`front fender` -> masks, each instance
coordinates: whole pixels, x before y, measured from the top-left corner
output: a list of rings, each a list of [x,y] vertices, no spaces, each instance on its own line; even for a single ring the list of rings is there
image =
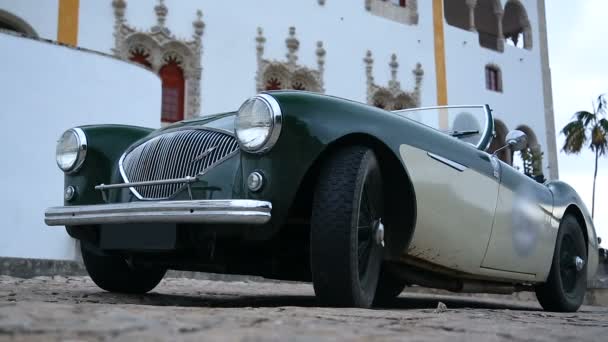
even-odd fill
[[[565,214],[573,210],[579,210],[575,214],[579,220],[583,220],[585,226],[586,236],[588,240],[587,275],[588,280],[593,279],[597,271],[599,259],[599,246],[593,221],[586,206],[577,193],[571,186],[564,182],[560,181],[551,181],[545,184],[553,194],[554,201],[552,217],[552,223],[557,229]]]
[[[307,173],[328,147],[334,142],[348,135],[361,134],[373,137],[387,146],[399,161],[400,159],[398,149],[407,130],[407,120],[389,112],[352,101],[306,92],[274,92],[269,93],[279,102],[283,117],[280,136],[276,144],[269,152],[262,154],[241,153],[243,180],[252,172],[257,170],[265,175],[267,182],[260,192],[248,192],[244,194],[248,199],[271,200],[273,206],[273,225],[276,231],[284,224],[288,212]]]
[[[64,202],[65,206],[76,205],[97,204],[104,203],[101,192],[94,189],[95,186],[102,183],[108,184],[112,182],[112,178],[116,170],[118,160],[122,154],[131,144],[149,134],[154,130],[142,127],[121,125],[91,125],[78,127],[84,131],[87,141],[87,151],[85,160],[82,166],[77,172],[70,174],[66,174],[64,180],[65,186],[73,186],[76,190],[76,195],[73,200]]]

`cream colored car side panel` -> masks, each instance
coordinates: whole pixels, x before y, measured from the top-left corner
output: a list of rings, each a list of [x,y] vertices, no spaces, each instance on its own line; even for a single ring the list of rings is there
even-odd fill
[[[550,191],[543,185],[522,181],[517,183],[513,190],[501,183],[491,238],[482,267],[505,271],[533,274],[536,281],[544,281],[550,269],[557,232],[551,225],[552,197]],[[512,274],[516,279],[527,280],[530,275],[520,274]],[[527,177],[518,173],[515,177]],[[503,164],[503,171],[507,167]]]
[[[498,180],[479,173],[469,168],[465,168],[461,171],[432,157],[425,151],[406,145],[400,145],[400,155],[407,168],[416,193],[417,205],[417,220],[414,235],[406,254],[421,259],[456,270],[474,274],[478,273],[490,236],[498,190]]]

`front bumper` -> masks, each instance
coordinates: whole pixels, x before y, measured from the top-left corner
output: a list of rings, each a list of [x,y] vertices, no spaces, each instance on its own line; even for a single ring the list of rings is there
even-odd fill
[[[185,201],[146,201],[110,204],[70,206],[48,208],[45,212],[45,223],[50,226],[67,226],[109,224],[144,223],[193,223],[216,224],[250,224],[257,225],[266,223],[270,220],[272,206],[271,202],[252,200],[189,200]]]

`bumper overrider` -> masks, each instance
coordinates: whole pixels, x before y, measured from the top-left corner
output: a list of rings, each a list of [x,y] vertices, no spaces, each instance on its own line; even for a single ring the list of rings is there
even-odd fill
[[[123,203],[54,207],[48,208],[45,212],[45,223],[50,226],[69,226],[107,224],[150,223],[187,223],[210,224],[239,224],[260,225],[268,222],[271,218],[272,203],[265,201],[235,199],[237,200],[194,200],[172,201],[143,201]]]

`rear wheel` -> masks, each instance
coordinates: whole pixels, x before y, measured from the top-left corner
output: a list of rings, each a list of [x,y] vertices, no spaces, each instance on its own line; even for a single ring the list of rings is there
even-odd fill
[[[95,284],[106,291],[113,292],[139,294],[147,293],[158,285],[166,273],[166,269],[158,266],[138,265],[129,264],[125,258],[117,256],[98,255],[88,247],[85,243],[81,242],[81,251],[85,267],[89,275]]]
[[[318,183],[315,190],[311,223],[311,271],[315,292],[322,305],[369,308],[373,302],[383,257],[384,229],[382,218],[384,208],[382,190],[382,180],[380,170],[374,152],[366,147],[355,146],[345,148],[332,155],[322,168]]]
[[[536,294],[540,304],[546,311],[567,312],[574,312],[581,306],[584,298],[587,286],[587,267],[586,263],[587,255],[584,237],[580,225],[574,216],[568,215],[563,218],[559,229],[550,273],[546,282],[536,287]]]

